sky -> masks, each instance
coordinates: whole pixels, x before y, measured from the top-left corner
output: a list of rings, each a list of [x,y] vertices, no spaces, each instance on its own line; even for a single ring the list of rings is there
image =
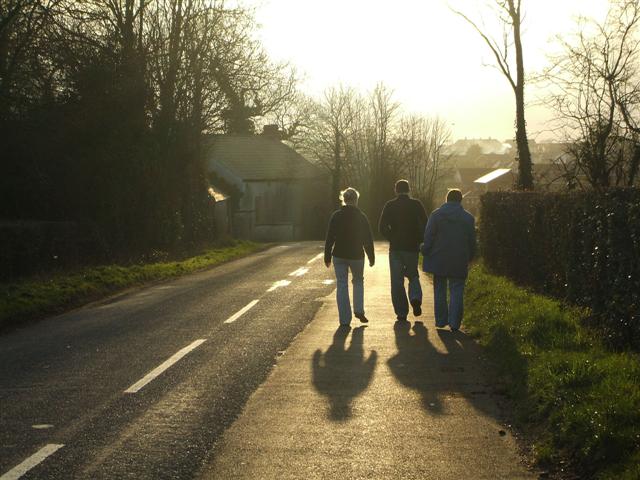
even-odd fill
[[[456,7],[477,20],[484,11],[479,0],[246,0],[245,5],[255,7],[257,20],[261,27],[258,35],[273,60],[291,62],[304,77],[303,90],[312,95],[320,95],[326,88],[342,83],[366,92],[382,81],[391,88],[406,113],[437,115],[449,123],[454,138],[496,138],[502,140],[514,137],[515,104],[512,90],[504,77],[493,65],[491,52],[471,26],[450,10],[449,6]],[[525,69],[529,75],[544,69],[548,52],[556,48],[551,41],[556,35],[566,35],[576,29],[575,17],[579,15],[603,19],[607,10],[608,0],[522,0],[525,13],[523,38]],[[531,138],[541,141],[550,139],[548,120],[552,114],[539,104],[543,93],[533,84],[526,87],[528,133]],[[491,15],[485,15],[487,30],[500,35],[500,26],[491,23]]]

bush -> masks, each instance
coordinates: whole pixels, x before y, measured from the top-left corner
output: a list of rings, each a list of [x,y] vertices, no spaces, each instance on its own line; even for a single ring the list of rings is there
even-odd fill
[[[74,267],[82,263],[104,260],[104,253],[96,236],[89,233],[75,222],[20,221],[22,222],[0,222],[0,281],[5,281],[32,274],[64,268]]]
[[[611,345],[619,348],[630,347],[640,350],[640,189],[617,189],[605,193],[587,192],[566,194],[519,192],[492,192],[482,196],[481,207],[480,244],[485,264],[494,273],[507,276],[518,283],[590,308],[593,313],[592,321],[603,330]]]

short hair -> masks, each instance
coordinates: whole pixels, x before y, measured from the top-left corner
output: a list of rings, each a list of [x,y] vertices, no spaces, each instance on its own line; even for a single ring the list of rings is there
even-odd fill
[[[409,193],[410,189],[408,180],[403,179],[399,180],[395,183],[395,192],[398,194],[405,194]]]
[[[350,204],[352,205],[356,205],[358,201],[360,193],[353,187],[348,187],[340,193],[340,199],[344,205]]]
[[[449,189],[447,194],[446,201],[449,202],[456,202],[460,203],[463,199],[463,195],[460,189]]]

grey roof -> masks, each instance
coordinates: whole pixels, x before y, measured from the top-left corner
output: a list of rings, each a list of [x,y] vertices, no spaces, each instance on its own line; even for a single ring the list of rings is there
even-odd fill
[[[282,180],[316,178],[324,175],[323,171],[314,165],[290,147],[278,140],[259,135],[212,135],[205,140],[205,148],[209,149],[208,156],[208,165],[210,170],[216,170],[215,165],[219,164],[224,168],[243,180]]]

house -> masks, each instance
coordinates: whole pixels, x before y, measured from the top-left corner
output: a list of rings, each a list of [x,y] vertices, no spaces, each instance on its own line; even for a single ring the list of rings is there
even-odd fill
[[[330,209],[330,186],[328,173],[315,165],[280,140],[276,130],[265,128],[265,133],[260,135],[246,134],[212,135],[205,140],[208,169],[214,183],[224,183],[237,192],[232,198],[231,230],[234,237],[263,241],[289,241],[305,239],[322,238]]]
[[[441,180],[440,196],[444,199],[445,193],[448,188],[457,188],[462,191],[464,199],[463,201],[464,207],[474,215],[478,217],[480,210],[480,198],[483,193],[490,191],[508,190],[512,189],[516,179],[515,174],[515,168],[504,167],[502,168],[455,168],[451,170],[449,174]]]

